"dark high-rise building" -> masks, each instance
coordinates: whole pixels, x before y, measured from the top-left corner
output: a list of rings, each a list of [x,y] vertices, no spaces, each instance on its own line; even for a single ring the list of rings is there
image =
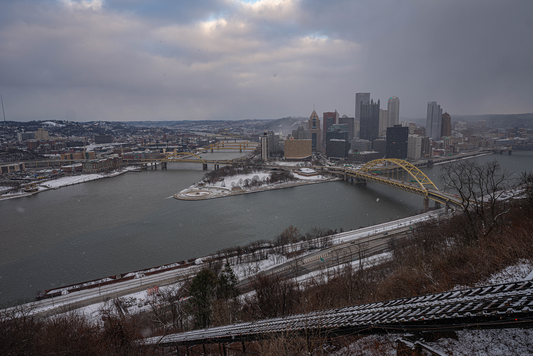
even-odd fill
[[[370,93],[356,93],[355,100],[355,121],[359,122],[360,118],[360,107],[361,103],[366,103],[370,102]]]
[[[361,103],[360,122],[360,138],[372,141],[379,136],[379,125],[380,105],[380,101],[375,102],[372,100],[368,103]]]
[[[348,117],[345,115],[342,116],[344,117],[339,118],[339,124],[342,124],[347,125],[348,129],[348,140],[351,141],[355,136],[355,125],[354,118],[352,117]]]
[[[322,130],[323,136],[323,140],[325,143],[326,138],[326,134],[329,129],[331,125],[338,124],[339,122],[339,115],[337,111],[332,112],[324,112],[323,115],[323,122],[322,120],[323,126]]]
[[[395,126],[387,128],[386,147],[386,158],[394,158],[403,159],[407,158],[408,150],[408,144],[409,128],[399,125],[395,125]]]
[[[441,136],[444,137],[450,137],[452,132],[451,116],[446,111],[443,115],[442,113],[442,121]]]
[[[422,137],[421,148],[421,156],[424,157],[430,157],[432,156],[432,152],[431,145],[429,137]]]
[[[326,151],[326,155],[328,158],[343,159],[347,158],[348,157],[349,147],[349,143],[347,140],[339,139],[332,139],[328,141],[327,142]]]
[[[348,133],[348,129],[347,125],[336,124],[331,126],[329,131],[326,134],[326,156],[332,158],[336,158],[343,159],[347,157],[349,149]]]

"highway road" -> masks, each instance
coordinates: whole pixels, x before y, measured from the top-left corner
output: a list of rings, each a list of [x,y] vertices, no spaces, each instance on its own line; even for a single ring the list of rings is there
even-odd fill
[[[408,237],[413,231],[410,226],[405,226],[384,231],[376,232],[372,232],[368,234],[361,233],[359,229],[357,233],[352,231],[345,234],[344,239],[350,239],[350,241],[343,242],[332,246],[292,260],[272,268],[263,272],[266,274],[279,276],[283,278],[291,278],[305,275],[313,272],[359,260],[363,265],[364,259],[385,252],[389,250],[389,243],[392,238],[401,239]],[[239,287],[244,291],[249,290],[252,282],[256,276],[251,276],[241,281]]]

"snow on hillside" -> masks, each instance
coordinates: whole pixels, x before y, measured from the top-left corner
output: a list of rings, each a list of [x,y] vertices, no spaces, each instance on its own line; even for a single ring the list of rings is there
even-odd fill
[[[446,355],[485,356],[520,355],[533,355],[533,329],[495,329],[493,330],[462,330],[455,333],[456,338],[442,338],[434,342],[421,342]],[[400,334],[391,334],[389,335],[372,335],[361,339],[339,350],[329,353],[333,356],[356,355],[396,355],[397,338],[404,337]],[[508,267],[492,276],[480,285],[487,285],[514,282],[533,279],[533,260],[521,260],[518,264]],[[459,287],[455,289],[461,289],[466,287]]]

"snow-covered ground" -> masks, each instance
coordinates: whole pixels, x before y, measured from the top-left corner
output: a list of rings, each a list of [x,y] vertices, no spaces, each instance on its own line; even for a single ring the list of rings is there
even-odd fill
[[[221,181],[210,184],[203,182],[195,184],[177,193],[174,197],[178,199],[188,200],[209,199],[232,195],[270,190],[306,184],[337,180],[335,178],[318,174],[313,176],[307,176],[301,175],[296,172],[294,173],[295,181],[272,183],[266,183],[266,179],[270,177],[270,172],[255,172],[248,174],[242,174],[226,177]],[[250,181],[255,180],[262,182],[262,186],[252,187],[246,187],[245,180]]]
[[[432,342],[421,342],[444,355],[487,356],[526,355],[533,355],[533,329],[516,329],[472,330],[463,330],[455,332],[456,338],[442,338]],[[392,334],[388,335],[371,335],[363,338],[339,350],[329,353],[333,356],[356,355],[396,355],[397,344],[395,340],[404,336],[400,334]],[[493,275],[478,286],[494,284],[507,283],[533,279],[533,260],[523,260],[518,263],[503,270]],[[462,289],[467,287],[459,287],[456,289]]]
[[[43,181],[36,181],[37,187],[37,192],[30,193],[22,192],[17,192],[5,194],[0,198],[13,198],[31,195],[33,194],[51,189],[56,189],[72,185],[91,181],[99,179],[106,178],[114,177],[119,175],[136,169],[136,167],[132,166],[128,166],[112,172],[108,173],[83,174],[79,175],[67,176],[55,179]],[[5,187],[0,187],[0,194],[3,189],[1,189]]]

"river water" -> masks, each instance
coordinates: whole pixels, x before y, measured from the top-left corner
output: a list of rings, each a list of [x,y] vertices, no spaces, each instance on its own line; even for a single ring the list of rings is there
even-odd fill
[[[374,183],[358,186],[343,182],[331,182],[209,200],[193,201],[175,200],[172,195],[200,180],[204,173],[198,164],[169,164],[168,170],[132,172],[108,179],[103,179],[40,193],[30,197],[0,201],[1,231],[0,266],[0,306],[9,302],[32,300],[38,291],[201,256],[226,248],[264,239],[272,240],[287,227],[293,225],[304,233],[315,227],[349,230],[409,216],[421,212],[423,198]],[[479,162],[498,159],[504,168],[513,171],[533,170],[533,153],[525,152],[510,156],[490,155],[473,159]],[[439,186],[439,166],[423,171]],[[203,155],[220,159],[237,157],[237,153],[208,153]]]

